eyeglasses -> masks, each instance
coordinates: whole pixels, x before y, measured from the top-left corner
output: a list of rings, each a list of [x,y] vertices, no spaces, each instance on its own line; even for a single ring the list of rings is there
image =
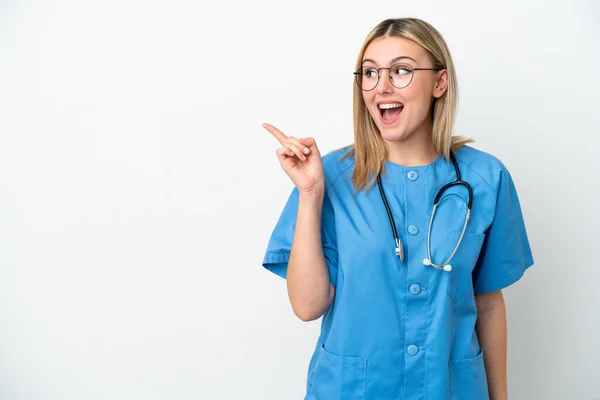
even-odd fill
[[[356,78],[356,82],[363,91],[369,91],[375,89],[378,83],[381,74],[380,71],[387,69],[389,73],[389,79],[393,86],[399,89],[407,87],[411,82],[413,78],[413,71],[424,70],[429,70],[438,71],[443,68],[413,68],[412,66],[405,64],[396,64],[390,67],[374,68],[376,67],[364,67],[353,73]]]

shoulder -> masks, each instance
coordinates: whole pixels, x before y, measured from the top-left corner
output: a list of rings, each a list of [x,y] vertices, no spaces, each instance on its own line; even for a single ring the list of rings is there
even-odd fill
[[[455,151],[455,156],[460,167],[468,169],[469,172],[478,176],[489,185],[492,190],[497,193],[503,180],[507,179],[511,179],[510,172],[504,163],[497,157],[489,153],[473,147],[466,145]]]
[[[331,151],[322,156],[322,160],[325,177],[325,184],[327,188],[331,187],[341,177],[352,173],[354,162],[354,156],[345,157],[348,152],[352,149],[352,146],[347,146],[345,147]]]

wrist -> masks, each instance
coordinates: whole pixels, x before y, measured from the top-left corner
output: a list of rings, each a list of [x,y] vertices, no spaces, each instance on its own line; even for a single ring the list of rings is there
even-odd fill
[[[322,201],[323,199],[325,190],[324,189],[324,185],[316,185],[316,186],[312,188],[307,190],[303,190],[299,191],[299,197],[311,201],[316,201],[314,200]]]

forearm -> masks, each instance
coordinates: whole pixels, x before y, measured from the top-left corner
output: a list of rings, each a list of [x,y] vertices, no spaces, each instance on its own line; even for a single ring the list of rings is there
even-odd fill
[[[481,296],[478,305],[478,316],[476,324],[476,329],[480,345],[483,350],[488,386],[491,400],[507,400],[507,342],[506,311],[504,301],[501,292],[497,292],[490,294]],[[481,300],[486,296],[484,301]]]
[[[330,281],[322,246],[321,229],[321,218],[323,203],[323,192],[314,194],[300,194],[297,218],[293,242],[288,264],[287,279],[288,293],[293,310],[300,319],[307,321],[319,318],[329,306],[334,295],[334,291]]]

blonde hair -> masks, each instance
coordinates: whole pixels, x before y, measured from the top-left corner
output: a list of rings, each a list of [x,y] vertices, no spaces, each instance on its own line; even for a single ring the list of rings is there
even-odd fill
[[[422,47],[428,54],[434,68],[447,69],[448,83],[446,91],[440,98],[434,99],[433,106],[432,142],[436,152],[449,160],[451,150],[455,151],[464,145],[473,141],[472,139],[458,136],[452,136],[453,127],[458,100],[456,75],[450,52],[445,41],[439,32],[427,22],[414,18],[403,18],[399,19],[388,19],[381,22],[370,32],[361,48],[356,64],[356,71],[362,66],[362,60],[365,52],[370,43],[379,38],[386,37],[399,37],[410,41]],[[354,82],[353,101],[354,135],[354,145],[342,158],[354,156],[354,170],[352,179],[356,190],[367,189],[373,185],[378,174],[384,171],[385,163],[387,159],[387,146],[365,105],[361,88]]]

